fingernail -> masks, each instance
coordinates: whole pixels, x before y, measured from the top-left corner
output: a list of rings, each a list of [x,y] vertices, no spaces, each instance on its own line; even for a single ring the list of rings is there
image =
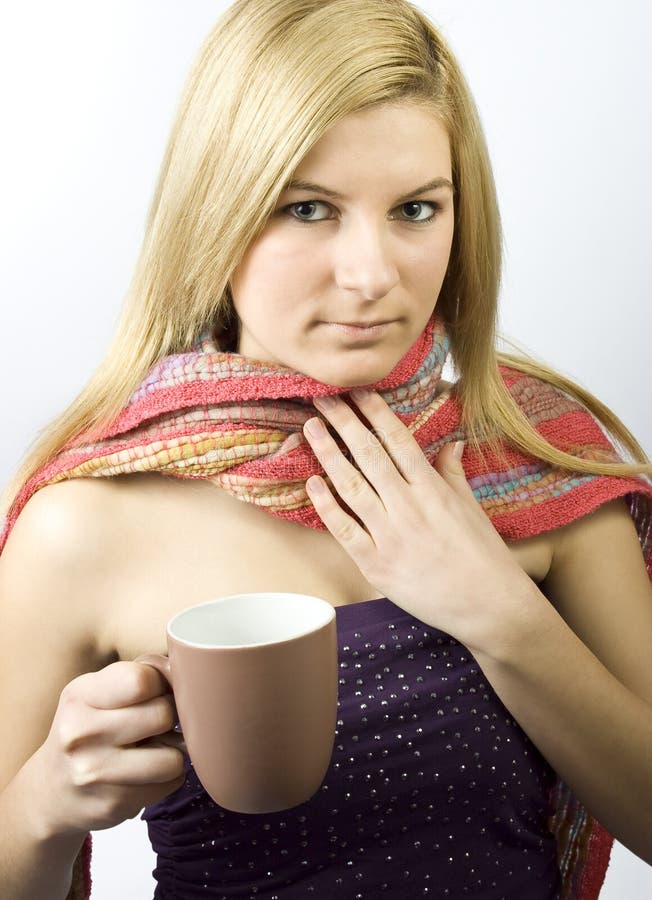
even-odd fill
[[[305,426],[308,432],[315,437],[323,437],[327,432],[322,420],[318,418],[312,418],[307,421]]]
[[[371,392],[366,389],[357,388],[350,391],[350,396],[357,402],[363,402],[370,396]]]
[[[315,397],[313,401],[314,405],[319,409],[323,411],[333,409],[336,405],[337,401],[336,397],[332,396],[321,396],[319,397]]]
[[[465,441],[459,441],[455,442],[453,449],[453,455],[459,460],[463,459],[462,458],[465,446]]]
[[[312,476],[307,480],[306,485],[308,489],[311,493],[323,493],[325,490],[325,486],[322,480],[316,476]]]

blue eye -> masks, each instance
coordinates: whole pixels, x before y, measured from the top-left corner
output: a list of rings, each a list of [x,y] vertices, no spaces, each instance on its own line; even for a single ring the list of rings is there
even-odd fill
[[[281,212],[302,223],[309,224],[317,222],[326,221],[326,218],[308,218],[303,216],[299,210],[312,207],[314,213],[314,208],[320,206],[326,207],[330,205],[322,201],[314,200],[307,200],[290,204],[282,208]],[[402,220],[418,225],[427,224],[432,221],[440,211],[441,207],[438,203],[431,201],[419,201],[413,200],[403,204],[397,208],[417,207],[417,216],[424,207],[429,207],[433,210],[426,218],[420,218],[409,216]]]

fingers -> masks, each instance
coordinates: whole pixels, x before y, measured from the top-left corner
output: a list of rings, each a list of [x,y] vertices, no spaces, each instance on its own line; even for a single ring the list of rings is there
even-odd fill
[[[68,687],[75,685],[85,703],[98,709],[115,709],[141,702],[145,700],[170,693],[170,687],[164,676],[152,666],[128,661],[120,661],[112,663],[95,673],[91,679],[83,676],[73,680]]]
[[[99,671],[78,677],[68,684],[61,693],[60,701],[62,741],[68,750],[81,744],[111,742],[118,746],[124,746],[170,732],[176,724],[178,717],[173,695],[161,691],[168,684],[153,667],[126,661],[112,664]]]
[[[319,418],[308,419],[304,427],[305,436],[324,469],[336,493],[362,523],[362,527],[339,505],[324,480],[316,476],[307,481],[306,487],[317,512],[328,529],[360,565],[373,546],[373,537],[382,529],[389,510],[395,505],[399,509],[405,501],[406,475],[410,475],[420,466],[428,470],[427,477],[433,480],[436,476],[408,429],[396,417],[379,395],[370,393],[356,399],[370,425],[385,436],[383,441],[362,422],[358,414],[338,396],[315,398],[314,403],[338,432],[359,468],[351,464]]]
[[[173,729],[177,720],[176,706],[170,696],[151,699],[140,704],[133,705],[121,711],[122,715],[120,719],[116,720],[115,733],[117,743],[124,746],[138,742],[151,737],[165,736],[168,743],[174,744],[174,734]]]
[[[169,746],[154,747],[125,748],[116,757],[116,765],[111,774],[111,782],[117,785],[163,784],[185,774],[183,756],[180,756],[180,750]]]
[[[305,436],[324,469],[333,487],[333,494],[323,479],[314,476],[307,481],[306,487],[317,513],[331,533],[353,558],[361,569],[370,560],[375,549],[375,540],[383,531],[389,507],[395,502],[400,503],[406,484],[378,437],[364,425],[356,413],[340,398],[316,398],[315,405],[322,410],[348,448],[359,469],[347,459],[320,419],[310,419],[304,426]],[[358,518],[358,523],[335,499],[334,492]],[[324,399],[332,401],[324,404]]]
[[[379,438],[386,453],[391,460],[395,468],[407,482],[420,481],[423,475],[432,479],[432,468],[410,430],[396,415],[380,394],[374,391],[352,391],[351,395],[363,414],[370,422]]]
[[[432,480],[433,472],[418,444],[409,430],[397,417],[380,395],[374,392],[368,392],[361,397],[356,391],[351,391],[351,395],[360,411],[372,428],[367,428],[356,413],[340,399],[336,397],[336,404],[330,408],[324,408],[320,405],[324,398],[317,398],[313,401],[337,430],[349,448],[362,473],[381,495],[385,495],[390,502],[394,495],[404,488],[404,482],[420,481],[424,476]]]
[[[432,465],[412,434],[378,393],[350,391],[351,399],[356,403],[361,415],[339,397],[315,398],[314,403],[345,443],[359,469],[349,461],[319,418],[306,421],[303,432],[332,484],[332,492],[322,478],[313,475],[305,484],[316,511],[330,532],[349,553],[362,571],[373,572],[376,549],[390,545],[396,536],[394,523],[410,517],[416,522],[428,522],[430,513],[439,501],[451,502],[450,488],[475,515],[482,515],[458,455],[454,453],[454,443],[443,446]],[[337,501],[338,496],[347,505],[346,511]],[[321,430],[313,432],[313,425],[321,424]],[[359,521],[347,513],[352,510]]]
[[[370,488],[373,470],[379,465],[378,461],[380,453],[388,460],[377,440],[358,422],[360,428],[356,437],[351,428],[341,428],[341,433],[363,473],[357,469],[345,457],[320,419],[310,419],[305,426],[305,434],[315,453],[337,492],[361,519],[385,511],[382,502],[377,493]],[[349,409],[349,416],[354,419],[353,415]],[[315,487],[313,481],[309,487]]]
[[[306,483],[307,489],[317,513],[335,539],[343,546],[359,566],[374,547],[374,542],[365,528],[361,525],[339,505],[326,485],[323,479],[317,476],[312,476]]]
[[[384,511],[384,507],[379,495],[383,478],[397,478],[398,474],[377,437],[365,427],[353,411],[339,398],[316,398],[315,404],[327,417],[344,441],[359,469],[348,461],[319,418],[311,419],[304,425],[304,433],[312,448],[338,493],[359,517]],[[333,406],[321,406],[327,401],[331,401]]]
[[[117,746],[125,746],[163,735],[174,734],[172,730],[176,722],[176,711],[173,703],[168,697],[158,697],[140,704],[130,705],[120,709],[98,710],[85,704],[82,700],[71,695],[66,697],[62,695],[60,703],[61,719],[59,726],[60,741],[63,749],[70,752],[80,747],[106,743],[111,743]]]
[[[71,777],[75,787],[79,788],[106,785],[116,788],[122,786],[144,786],[148,784],[163,784],[181,776],[184,771],[184,760],[180,749],[170,746],[151,744],[132,747],[118,748],[110,746],[96,752],[79,755],[71,765]]]

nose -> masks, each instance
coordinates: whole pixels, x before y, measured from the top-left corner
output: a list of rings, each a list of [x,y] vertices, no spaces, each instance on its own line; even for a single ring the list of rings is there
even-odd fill
[[[399,275],[390,246],[390,238],[383,230],[383,225],[366,222],[359,222],[339,231],[335,253],[335,276],[338,288],[355,291],[367,299],[379,299],[387,295],[399,281]]]

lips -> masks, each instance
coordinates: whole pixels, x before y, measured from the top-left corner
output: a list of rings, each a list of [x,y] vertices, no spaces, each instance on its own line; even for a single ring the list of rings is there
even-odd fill
[[[362,341],[367,342],[376,340],[382,337],[394,322],[394,320],[379,321],[360,323],[326,322],[325,324],[336,333],[347,340]]]
[[[378,320],[380,321],[366,322],[335,322],[331,324],[334,324],[362,328],[366,328],[381,325],[387,324],[392,320]]]

